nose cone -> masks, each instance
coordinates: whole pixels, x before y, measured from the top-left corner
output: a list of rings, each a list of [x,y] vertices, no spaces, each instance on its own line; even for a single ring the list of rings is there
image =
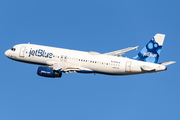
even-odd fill
[[[5,51],[5,56],[8,57],[9,57],[9,50]]]

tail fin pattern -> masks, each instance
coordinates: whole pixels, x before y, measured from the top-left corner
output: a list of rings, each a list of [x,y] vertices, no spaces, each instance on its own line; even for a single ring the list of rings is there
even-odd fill
[[[163,34],[156,34],[144,48],[134,57],[133,58],[133,59],[147,62],[156,63],[157,63],[159,58],[162,47],[164,41],[165,35]]]

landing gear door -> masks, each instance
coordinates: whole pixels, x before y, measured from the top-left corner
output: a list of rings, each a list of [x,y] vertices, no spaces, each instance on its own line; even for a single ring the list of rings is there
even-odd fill
[[[126,63],[126,72],[131,72],[131,63],[132,62],[128,61]]]
[[[22,57],[24,57],[24,55],[26,47],[24,46],[22,46],[20,50],[19,56]]]

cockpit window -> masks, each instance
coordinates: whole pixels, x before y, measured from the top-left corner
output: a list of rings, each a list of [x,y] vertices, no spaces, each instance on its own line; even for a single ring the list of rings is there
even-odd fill
[[[15,48],[11,48],[12,52],[13,51],[17,50]]]

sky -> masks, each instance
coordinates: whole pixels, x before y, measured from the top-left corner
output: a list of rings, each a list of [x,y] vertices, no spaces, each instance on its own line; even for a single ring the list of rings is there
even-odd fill
[[[66,1],[57,0],[0,0],[0,38],[1,42],[0,53],[1,57],[0,84],[0,119],[3,120],[77,120],[160,120],[180,120],[180,90],[179,63],[180,25],[180,0],[151,0],[147,1],[141,0],[64,0]],[[64,48],[86,51],[94,51],[104,53],[129,47],[139,46],[138,51],[134,50],[122,55],[125,57],[134,57],[148,42],[156,33],[166,34],[165,40],[160,57],[159,62],[176,61],[177,63],[168,66],[168,70],[156,73],[127,76],[112,76],[97,74],[85,74],[75,73],[63,74],[61,78],[48,78],[37,76],[36,71],[38,65],[26,64],[8,59],[4,54],[6,50],[12,48],[14,45],[22,43],[29,43]]]

